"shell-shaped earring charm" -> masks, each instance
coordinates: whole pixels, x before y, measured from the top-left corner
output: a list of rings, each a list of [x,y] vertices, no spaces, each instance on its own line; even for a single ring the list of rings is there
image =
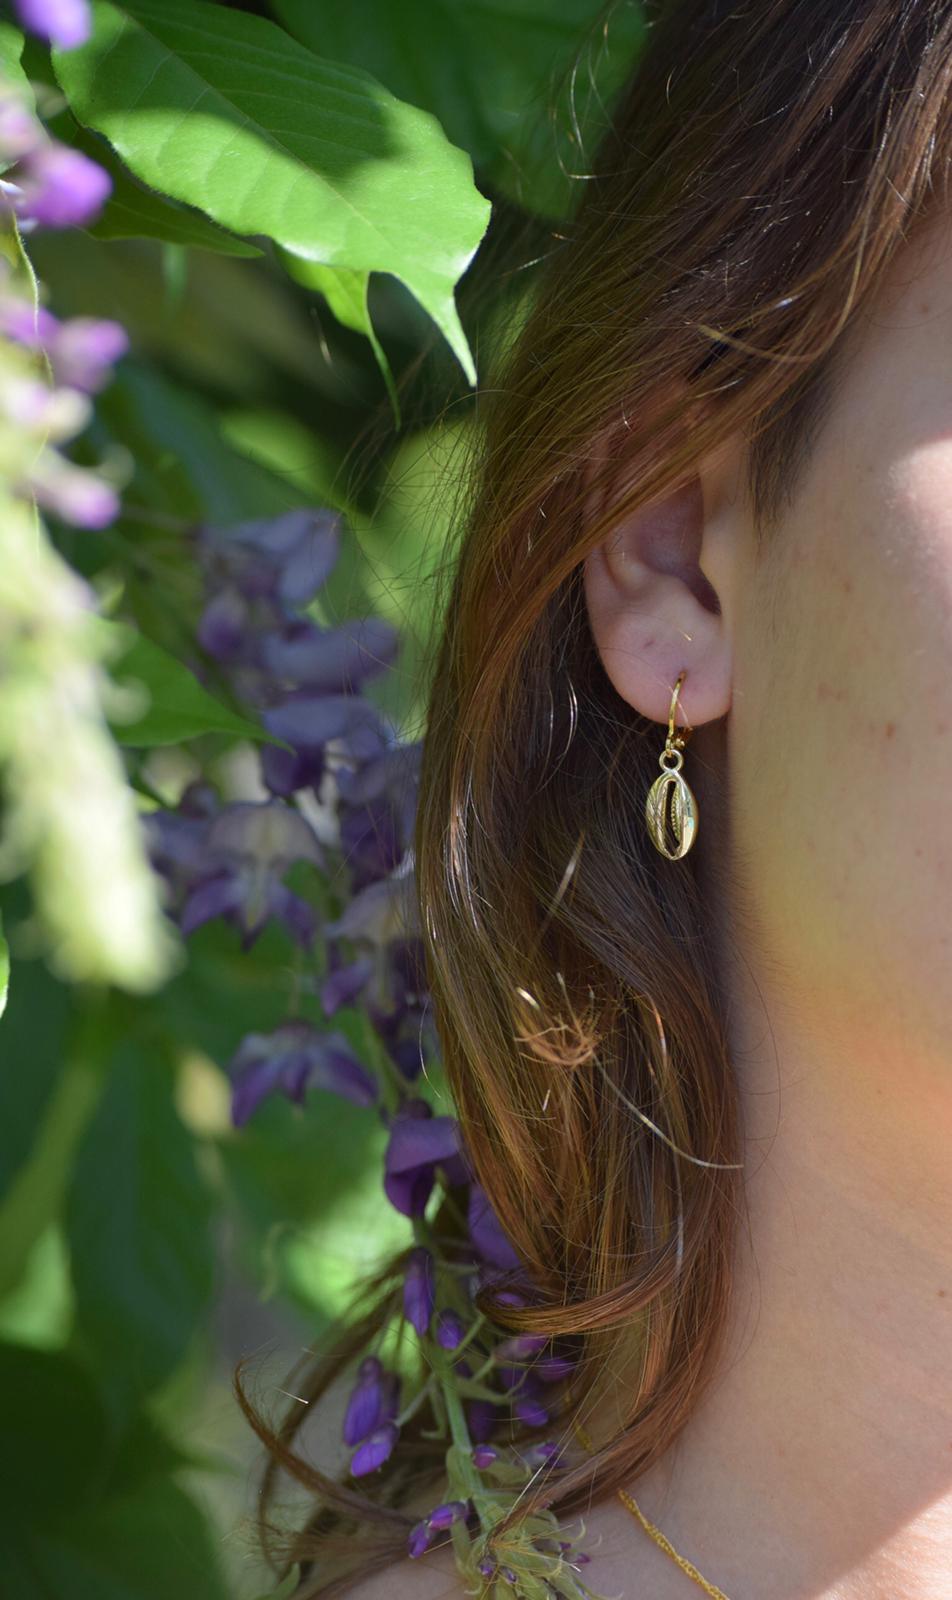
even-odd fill
[[[682,671],[672,693],[665,747],[658,760],[663,771],[650,787],[646,800],[646,822],[652,840],[658,850],[669,859],[680,859],[691,848],[697,833],[698,811],[695,796],[681,772],[683,761],[682,749],[692,730],[688,725],[676,732],[675,714],[680,687],[686,674]],[[669,803],[671,828],[674,839],[674,848],[669,847],[668,836]]]
[[[680,751],[665,749],[658,760],[663,769],[649,790],[646,802],[646,821],[652,840],[660,852],[671,860],[683,857],[692,846],[697,831],[698,813],[695,796],[680,770],[684,758]],[[667,826],[669,800],[671,825],[676,847],[669,849]],[[675,759],[677,765],[667,765],[670,757]]]

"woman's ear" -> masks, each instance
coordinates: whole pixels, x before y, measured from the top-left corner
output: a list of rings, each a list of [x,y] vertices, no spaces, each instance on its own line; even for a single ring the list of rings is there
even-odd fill
[[[607,538],[586,556],[584,578],[586,601],[593,636],[606,672],[619,694],[645,717],[667,723],[674,684],[683,671],[686,675],[679,694],[676,723],[693,727],[726,715],[731,702],[732,632],[743,509],[739,485],[741,448],[732,441],[717,451],[717,461],[702,465],[669,496],[621,516]],[[612,487],[601,494],[600,504],[611,503]],[[591,515],[597,515],[595,496],[591,497]]]

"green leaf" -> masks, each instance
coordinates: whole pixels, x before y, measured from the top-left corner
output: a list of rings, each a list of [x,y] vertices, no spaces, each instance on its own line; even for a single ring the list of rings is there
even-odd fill
[[[263,18],[193,0],[94,0],[94,32],[85,47],[53,53],[57,75],[78,120],[105,133],[136,176],[154,188],[198,207],[238,234],[265,234],[294,256],[348,273],[390,272],[401,280],[438,325],[473,383],[475,367],[455,306],[454,286],[472,259],[488,224],[490,205],[473,185],[470,159],[447,141],[435,118],[403,103],[361,70],[324,61]]]
[[[150,238],[182,246],[244,258],[261,257],[262,250],[216,226],[200,212],[171,202],[155,191],[137,182],[108,143],[77,127],[69,142],[107,170],[112,180],[113,188],[103,211],[87,231],[101,239]]]
[[[314,497],[296,492],[293,484],[251,462],[228,445],[217,413],[184,385],[174,383],[155,370],[126,357],[115,380],[98,399],[94,426],[102,431],[103,443],[114,443],[130,453],[136,470],[122,513],[135,522],[135,504],[185,522],[203,521],[222,523],[275,516]],[[180,574],[187,570],[178,550],[174,558]]]
[[[147,1406],[134,1416],[122,1435],[111,1463],[106,1493],[121,1496],[138,1489],[145,1483],[169,1476],[195,1465],[196,1458],[177,1442],[168,1437]]]
[[[264,729],[220,703],[204,689],[187,667],[121,620],[95,618],[95,629],[107,637],[110,654],[115,653],[109,668],[119,686],[143,686],[148,694],[148,707],[132,720],[114,722],[113,731],[120,744],[141,748],[180,743],[206,733],[223,733],[238,738],[272,742]]]
[[[69,1024],[67,990],[49,981],[36,962],[21,963],[10,1016],[4,1031],[8,1070],[0,1075],[0,1110],[12,1112],[4,1121],[0,1157],[3,1202],[0,1208],[0,1298],[19,1285],[36,1246],[48,1228],[57,1221],[77,1149],[93,1114],[103,1088],[111,1040],[110,1017],[97,990],[84,995]],[[15,1070],[18,1062],[30,1061],[31,1073]]]
[[[68,1198],[67,1231],[72,1253],[78,1335],[81,1347],[108,1381],[108,1397],[120,1416],[136,1408],[136,1401],[168,1376],[187,1350],[207,1306],[212,1280],[210,1225],[211,1199],[197,1168],[194,1146],[174,1107],[174,1076],[151,1039],[131,1034],[117,1053],[110,1082],[79,1153]]]
[[[0,919],[0,1017],[5,1012],[9,989],[10,963],[8,944],[2,929],[2,919]]]
[[[587,170],[608,102],[628,79],[645,36],[641,0],[618,0],[609,10],[597,0],[457,0],[366,0],[359,6],[342,5],[332,0],[272,0],[275,11],[296,36],[313,49],[368,70],[394,93],[435,114],[451,140],[464,149],[497,188],[537,215],[563,217],[580,182],[570,174]]]
[[[16,978],[8,993],[8,1003],[0,1033],[0,1220],[11,1183],[29,1157],[66,1058],[71,1010],[69,989],[54,980],[44,962],[18,956]],[[32,903],[23,879],[16,884],[4,886],[4,916],[7,927],[13,927],[32,914]],[[30,1061],[29,1072],[18,1071],[18,1062]]]
[[[0,1339],[37,1349],[54,1351],[64,1349],[69,1340],[73,1319],[73,1299],[68,1257],[62,1228],[54,1221],[41,1233],[30,1250],[15,1289],[0,1298]]]
[[[219,1560],[218,1543],[197,1505],[172,1481],[153,1480],[117,1497],[104,1498],[78,1515],[37,1523],[27,1523],[1,1507],[5,1592],[19,1600],[174,1600],[228,1600]]]
[[[0,21],[0,78],[5,86],[12,86],[22,92],[27,99],[27,103],[32,107],[34,102],[33,92],[28,79],[21,65],[21,58],[24,47],[24,34],[7,21]]]
[[[58,1513],[87,1502],[106,1476],[110,1453],[110,1432],[95,1383],[73,1357],[9,1343],[0,1345],[0,1392],[3,1396],[3,1449],[0,1453],[0,1498],[5,1505],[13,1504],[29,1513]]]
[[[385,382],[395,419],[395,426],[399,429],[401,421],[399,399],[389,362],[372,326],[368,305],[369,272],[330,268],[298,258],[281,250],[280,255],[286,267],[297,282],[322,294],[339,323],[367,336]]]

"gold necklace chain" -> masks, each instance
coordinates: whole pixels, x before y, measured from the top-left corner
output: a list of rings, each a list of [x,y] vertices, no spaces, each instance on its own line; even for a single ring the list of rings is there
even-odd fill
[[[644,1529],[696,1584],[715,1600],[729,1600],[721,1589],[706,1580],[692,1563],[677,1552],[662,1531],[647,1518],[638,1506],[633,1496],[623,1489],[618,1489],[617,1496],[629,1512],[636,1517]],[[584,1448],[592,1454],[594,1447],[590,1436],[579,1422],[574,1422],[573,1429]]]

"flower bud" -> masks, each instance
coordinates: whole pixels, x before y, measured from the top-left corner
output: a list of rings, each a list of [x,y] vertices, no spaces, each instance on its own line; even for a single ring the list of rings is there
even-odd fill
[[[408,1535],[407,1546],[409,1556],[415,1559],[420,1557],[432,1543],[432,1532],[426,1519],[416,1523],[411,1529]]]
[[[454,1501],[441,1504],[428,1514],[427,1523],[431,1530],[441,1530],[450,1526],[457,1521],[465,1520],[468,1513],[468,1503],[463,1501]]]
[[[435,1293],[432,1254],[423,1247],[416,1247],[410,1252],[405,1273],[403,1291],[404,1314],[419,1336],[423,1337],[428,1331],[435,1300]]]
[[[450,1309],[442,1309],[438,1315],[436,1329],[436,1339],[442,1348],[450,1350],[455,1349],[462,1341],[465,1335],[465,1327],[462,1320],[456,1312]]]
[[[15,8],[21,25],[56,47],[67,50],[85,43],[91,32],[91,15],[88,0],[15,0]]]
[[[362,1476],[379,1469],[391,1454],[399,1436],[398,1430],[394,1423],[388,1422],[370,1434],[358,1447],[351,1458],[350,1471],[352,1476]]]

